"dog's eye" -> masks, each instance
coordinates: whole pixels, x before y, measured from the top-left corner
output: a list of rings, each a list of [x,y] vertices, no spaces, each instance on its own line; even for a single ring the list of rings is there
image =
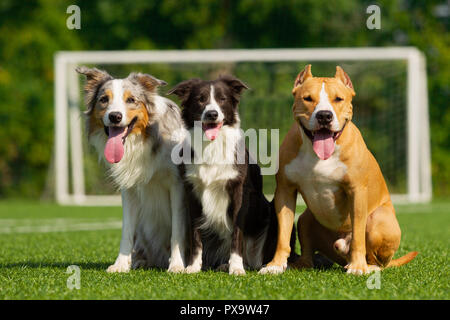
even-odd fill
[[[220,97],[219,96],[219,101],[223,102],[226,101],[226,97],[224,96]]]
[[[336,97],[334,101],[336,102],[340,102],[340,101],[344,100],[344,99],[340,97]]]
[[[130,98],[127,98],[126,102],[132,104],[133,104],[137,101],[132,97],[128,97]]]
[[[109,101],[109,97],[105,95],[106,96],[103,96],[98,100],[102,103],[107,103]]]
[[[205,96],[201,96],[198,98],[199,102],[203,103],[206,102],[207,98]]]
[[[311,102],[312,100],[311,96],[307,96],[302,98],[304,99],[303,100]]]

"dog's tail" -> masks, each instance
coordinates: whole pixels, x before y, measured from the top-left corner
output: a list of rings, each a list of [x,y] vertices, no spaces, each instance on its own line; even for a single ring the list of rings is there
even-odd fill
[[[387,268],[401,266],[408,263],[415,258],[418,254],[418,252],[417,251],[413,251],[401,257],[394,260],[391,260],[387,266],[385,267]]]

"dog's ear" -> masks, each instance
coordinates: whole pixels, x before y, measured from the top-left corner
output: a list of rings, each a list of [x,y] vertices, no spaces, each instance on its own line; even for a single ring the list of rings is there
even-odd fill
[[[220,80],[227,84],[231,89],[233,94],[233,98],[238,102],[241,94],[245,89],[249,89],[249,87],[242,81],[241,80],[230,75],[224,75],[219,77],[219,81]]]
[[[105,71],[94,68],[89,68],[84,66],[80,66],[75,69],[78,73],[85,75],[87,80],[85,88],[85,90],[93,89],[95,87],[100,83],[104,83],[105,81],[113,79],[114,78]]]
[[[90,114],[95,106],[95,99],[97,95],[99,88],[107,81],[114,78],[105,71],[94,68],[89,68],[84,66],[80,66],[75,69],[75,71],[86,76],[86,82],[84,87],[85,95],[85,101],[87,108],[86,114]]]
[[[313,77],[312,73],[311,72],[311,64],[309,64],[305,66],[304,70],[301,71],[298,75],[294,83],[293,91],[292,92],[294,93],[296,88],[301,85],[309,78]]]
[[[351,90],[352,96],[355,96],[356,94],[352,83],[350,78],[346,72],[339,66],[336,66],[336,71],[335,78],[340,80],[345,86]]]
[[[167,92],[167,95],[174,94],[179,97],[183,105],[188,99],[193,86],[201,82],[203,80],[194,78],[194,79],[187,80],[182,82],[178,84]]]
[[[143,88],[152,92],[155,92],[158,87],[168,85],[165,81],[158,79],[148,74],[138,73],[131,73],[128,77],[129,80],[135,82],[139,83]]]

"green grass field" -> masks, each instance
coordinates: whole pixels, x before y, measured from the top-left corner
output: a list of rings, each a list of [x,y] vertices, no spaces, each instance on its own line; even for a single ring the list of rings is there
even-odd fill
[[[348,275],[337,265],[327,271],[313,270],[305,271],[289,270],[281,275],[259,275],[255,272],[249,272],[243,277],[232,277],[225,273],[208,271],[193,275],[181,274],[170,274],[162,270],[136,270],[126,274],[109,274],[104,271],[115,259],[119,247],[121,208],[62,207],[51,204],[25,203],[8,201],[0,203],[0,299],[450,299],[450,279],[448,254],[450,235],[450,202],[438,201],[425,205],[397,206],[398,217],[402,231],[402,242],[396,257],[413,250],[419,251],[419,255],[410,264],[397,268],[388,269],[381,272],[380,289],[368,289],[366,283],[369,276],[359,276]],[[78,265],[81,271],[81,288],[70,290],[66,284],[69,276],[66,272],[68,265]]]

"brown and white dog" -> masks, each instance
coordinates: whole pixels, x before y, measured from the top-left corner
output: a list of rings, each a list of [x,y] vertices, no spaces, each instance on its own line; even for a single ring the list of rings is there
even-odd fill
[[[186,237],[185,211],[183,205],[184,188],[177,167],[171,160],[171,152],[174,146],[183,141],[181,116],[178,107],[170,100],[157,95],[157,87],[166,83],[146,74],[132,73],[125,79],[115,79],[106,72],[94,68],[80,67],[76,71],[86,76],[87,80],[84,88],[87,108],[87,130],[90,143],[96,148],[101,158],[106,160],[109,175],[121,191],[123,207],[123,223],[119,254],[114,264],[107,269],[108,272],[128,272],[130,268],[145,267],[167,268],[171,272],[184,272],[184,261]]]
[[[401,232],[384,178],[377,162],[366,146],[360,132],[352,122],[352,97],[356,94],[349,76],[337,65],[334,78],[312,77],[310,64],[295,79],[293,92],[294,98],[293,113],[295,121],[280,147],[280,166],[276,178],[275,206],[279,223],[277,249],[272,260],[260,273],[280,273],[285,270],[291,249],[289,245],[295,210],[297,192],[300,192],[307,205],[305,212],[300,216],[297,227],[301,246],[301,256],[291,267],[309,268],[314,266],[313,256],[317,251],[346,268],[348,274],[364,274],[383,268],[405,264],[416,256],[418,252],[412,252],[396,260],[391,259],[400,245]]]

